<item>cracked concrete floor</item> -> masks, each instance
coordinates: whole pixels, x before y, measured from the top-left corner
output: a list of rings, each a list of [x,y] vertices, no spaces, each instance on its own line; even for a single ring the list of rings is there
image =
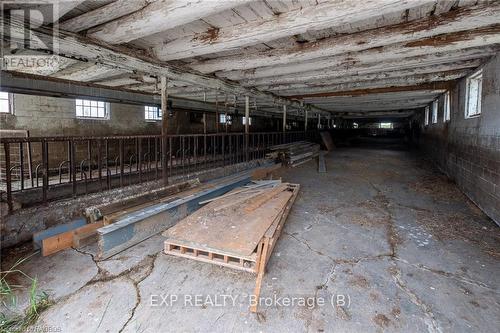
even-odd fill
[[[314,161],[279,173],[283,180],[301,184],[301,190],[268,266],[262,289],[261,297],[315,297],[326,301],[325,305],[307,306],[260,306],[258,314],[249,313],[247,296],[254,290],[255,277],[250,274],[161,254],[162,236],[156,236],[106,261],[94,262],[95,248],[91,246],[81,250],[68,250],[49,257],[34,256],[20,268],[39,278],[40,289],[47,290],[56,303],[43,313],[36,325],[57,327],[62,332],[168,332],[230,331],[357,332],[417,332],[492,332],[498,330],[500,314],[499,276],[500,240],[499,228],[471,203],[452,183],[409,152],[352,148],[335,150],[326,160],[328,173],[318,175]],[[234,306],[231,299],[224,306],[212,305],[206,302],[191,306],[183,302],[199,295],[214,302],[216,296],[229,295],[236,297]],[[175,301],[166,295],[175,295],[179,298]]]

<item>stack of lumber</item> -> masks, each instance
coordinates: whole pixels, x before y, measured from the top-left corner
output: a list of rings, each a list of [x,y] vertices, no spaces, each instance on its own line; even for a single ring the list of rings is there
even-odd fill
[[[303,141],[291,143],[286,144],[278,145],[270,147],[271,152],[266,156],[269,158],[275,158],[281,161],[283,164],[294,167],[307,162],[311,160],[319,155],[320,148],[319,144]]]
[[[277,241],[300,186],[296,184],[283,183],[279,180],[254,181],[248,185],[237,188],[221,196],[200,202],[206,205],[185,218],[163,233],[166,238],[164,250],[166,254],[192,259],[257,274],[257,281],[254,293],[258,298],[265,267]],[[251,311],[255,312],[257,308],[253,307]]]

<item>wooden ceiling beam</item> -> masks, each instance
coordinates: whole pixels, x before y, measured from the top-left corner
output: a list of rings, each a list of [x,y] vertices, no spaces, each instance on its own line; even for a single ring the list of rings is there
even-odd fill
[[[266,20],[253,21],[219,29],[210,29],[207,33],[177,39],[163,45],[156,46],[153,50],[154,54],[161,60],[167,61],[186,58],[234,49],[266,42],[307,32],[313,30],[320,30],[373,17],[405,10],[409,8],[421,6],[435,1],[423,0],[403,1],[393,0],[361,1],[357,0],[345,0],[341,2],[335,1],[327,1],[274,16]]]
[[[385,93],[400,92],[408,91],[425,90],[438,90],[444,92],[450,89],[454,86],[454,82],[446,81],[439,82],[435,82],[404,86],[389,87],[369,88],[351,90],[339,91],[335,91],[316,93],[304,94],[300,94],[289,96],[297,99],[312,98],[317,98],[339,96],[359,96],[364,95]]]
[[[291,63],[286,65],[261,67],[246,71],[241,71],[219,72],[217,76],[233,80],[253,79],[309,72],[317,70],[346,66],[354,67],[358,65],[370,63],[375,64],[379,62],[398,61],[402,64],[404,59],[411,57],[425,56],[438,53],[446,56],[455,57],[460,56],[461,52],[468,53],[468,49],[491,47],[497,50],[500,43],[500,24],[458,34],[454,34],[421,40],[415,42],[394,44],[378,48],[308,61],[300,63]]]
[[[124,43],[189,23],[196,20],[230,9],[236,6],[245,4],[251,0],[241,0],[237,2],[231,1],[198,0],[188,1],[159,0],[151,2],[144,8],[136,12],[90,30],[88,34],[89,37],[98,39],[111,44],[119,44]]]
[[[308,61],[312,59],[329,57],[350,52],[356,52],[397,43],[405,43],[435,36],[480,28],[498,23],[498,17],[500,17],[500,4],[483,4],[473,7],[463,7],[435,16],[412,22],[407,22],[371,30],[345,35],[326,38],[318,41],[303,44],[287,45],[283,47],[254,53],[243,54],[206,60],[191,64],[190,67],[203,73],[209,73],[219,71],[242,70],[267,66],[273,66]]]
[[[83,31],[101,24],[108,22],[137,11],[148,5],[149,1],[145,0],[117,0],[101,7],[84,13],[80,15],[64,21],[58,25],[60,29],[73,32]]]
[[[414,85],[434,82],[451,81],[459,79],[471,73],[471,70],[467,69],[463,70],[458,70],[440,73],[424,74],[404,77],[369,81],[352,82],[339,84],[321,86],[295,89],[283,90],[278,93],[283,96],[293,96],[299,94],[308,94],[337,91],[348,91],[358,89],[365,89],[389,87],[409,86]]]
[[[154,76],[165,76],[170,79],[187,83],[207,89],[213,89],[230,94],[243,95],[272,100],[277,104],[286,105],[297,108],[302,108],[300,102],[255,89],[245,88],[234,82],[222,80],[214,77],[188,71],[159,61],[148,56],[123,47],[117,47],[69,32],[61,31],[53,36],[51,28],[42,27],[35,29],[30,29],[30,33],[39,37],[43,36],[44,41],[49,41],[54,44],[47,45],[39,38],[31,39],[31,48],[39,50],[53,50],[58,54],[62,56],[103,65],[122,70],[126,73],[141,73]],[[5,40],[24,45],[23,38],[26,28],[23,21],[16,18],[11,18],[8,23],[4,17],[0,17],[0,24],[7,24],[11,27],[3,36]],[[307,105],[305,107],[314,109],[318,112],[324,112],[324,110]]]
[[[276,92],[289,90],[314,88],[318,87],[329,86],[337,84],[347,84],[355,82],[376,81],[382,80],[387,81],[391,79],[400,79],[419,75],[426,75],[430,77],[434,76],[440,78],[448,73],[473,69],[478,67],[482,62],[479,60],[475,60],[452,66],[445,65],[441,66],[438,65],[422,67],[418,67],[414,69],[390,71],[385,71],[372,74],[367,74],[347,76],[340,76],[326,79],[311,81],[307,81],[300,83],[259,86],[260,89],[267,91],[272,91]]]

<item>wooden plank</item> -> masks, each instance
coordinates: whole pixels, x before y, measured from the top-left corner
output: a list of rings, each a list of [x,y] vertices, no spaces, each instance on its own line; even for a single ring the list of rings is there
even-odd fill
[[[104,226],[103,220],[98,222],[88,224],[75,230],[73,234],[73,247],[78,248],[89,244],[97,241],[97,229],[98,229]]]
[[[380,0],[373,2],[354,0],[344,0],[341,7],[337,2],[327,2],[303,8],[274,16],[266,20],[259,20],[218,29],[198,36],[186,36],[165,44],[154,47],[153,51],[160,60],[166,61],[191,57],[238,48],[244,46],[257,44],[303,33],[309,30],[318,30],[371,17],[409,8],[419,5],[423,2],[404,2],[397,0]]]
[[[154,235],[163,231],[196,210],[200,208],[198,202],[217,196],[221,195],[239,186],[247,184],[250,180],[249,172],[244,172],[235,175],[223,178],[201,186],[192,190],[184,192],[182,196],[170,202],[157,204],[138,211],[133,212],[125,216],[114,223],[103,227],[98,230],[98,252],[97,257],[100,259],[106,259]]]
[[[288,184],[284,183],[264,193],[256,198],[256,199],[245,205],[244,210],[247,214],[252,212],[274,197],[278,194],[284,191],[288,186]]]
[[[329,151],[333,151],[335,147],[331,135],[329,131],[321,131],[320,134],[322,141],[327,149]]]
[[[220,201],[209,204],[183,220],[173,227],[167,230],[164,234],[169,241],[188,246],[196,247],[202,250],[211,251],[221,251],[232,254],[235,256],[243,256],[252,254],[265,232],[282,210],[286,203],[293,194],[288,191],[281,191],[281,192],[256,209],[251,214],[245,213],[242,206],[231,207],[231,210],[214,212],[213,210],[218,206],[224,204],[224,201]],[[234,199],[226,198],[228,203]]]
[[[254,290],[254,294],[256,303],[251,305],[250,307],[250,311],[255,313],[257,310],[258,301],[260,296],[262,282],[265,271],[265,267],[267,263],[267,256],[269,245],[269,240],[270,239],[266,238],[264,240],[262,254],[260,257],[259,269],[256,281],[256,285]]]
[[[58,225],[39,232],[33,234],[33,245],[35,249],[41,248],[43,239],[49,238],[65,232],[73,230],[85,225],[87,221],[83,218],[79,218],[68,223]]]
[[[100,26],[90,31],[88,36],[113,44],[121,44],[150,35],[192,22],[202,18],[234,7],[235,3],[230,1],[197,0],[188,2],[182,1],[156,1],[151,3],[143,9],[132,14]],[[250,0],[239,0],[238,5],[243,4]]]
[[[54,236],[46,238],[41,241],[42,247],[42,255],[47,256],[68,248],[70,248],[73,244],[73,231],[69,231],[64,233],[58,234]]]
[[[190,67],[203,73],[211,73],[216,71],[247,70],[252,68],[283,65],[291,62],[298,66],[303,62],[318,58],[326,58],[341,54],[361,51],[397,43],[413,41],[443,34],[452,33],[474,29],[498,23],[498,18],[500,14],[500,4],[484,3],[474,7],[462,8],[436,16],[435,15],[411,22],[405,22],[350,34],[345,34],[321,39],[317,41],[304,44],[288,43],[281,47],[275,47],[271,50],[241,54],[225,57],[218,57],[192,64]],[[452,1],[446,1],[447,4],[452,4]]]

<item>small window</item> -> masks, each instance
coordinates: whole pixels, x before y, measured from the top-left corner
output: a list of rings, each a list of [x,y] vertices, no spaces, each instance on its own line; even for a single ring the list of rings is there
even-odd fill
[[[242,117],[242,124],[245,125],[246,125],[246,117]],[[253,118],[249,117],[249,126],[252,125],[252,119]]]
[[[469,118],[477,116],[481,114],[481,101],[482,79],[482,71],[480,71],[467,78],[466,84],[466,115],[465,113],[466,118]]]
[[[380,123],[380,128],[387,129],[392,129],[393,127],[393,123],[389,122],[385,123]]]
[[[0,113],[12,113],[11,102],[11,96],[9,93],[5,92],[0,92]]]
[[[429,108],[427,105],[425,108],[424,122],[425,126],[429,125]]]
[[[100,101],[88,100],[76,99],[76,114],[77,118],[101,119],[109,119],[109,103],[104,102]]]
[[[444,122],[446,122],[450,120],[450,93],[451,92],[447,91],[444,96],[444,113],[443,118]]]
[[[353,128],[357,129],[359,127],[358,123],[354,122],[353,124]]]
[[[437,123],[438,113],[438,100],[434,100],[432,104],[432,124],[436,124]]]
[[[162,118],[162,111],[160,108],[153,106],[145,106],[145,119],[154,121],[163,119]]]
[[[219,114],[219,123],[222,124],[226,124],[230,125],[232,124],[232,120],[230,115],[223,114]]]

